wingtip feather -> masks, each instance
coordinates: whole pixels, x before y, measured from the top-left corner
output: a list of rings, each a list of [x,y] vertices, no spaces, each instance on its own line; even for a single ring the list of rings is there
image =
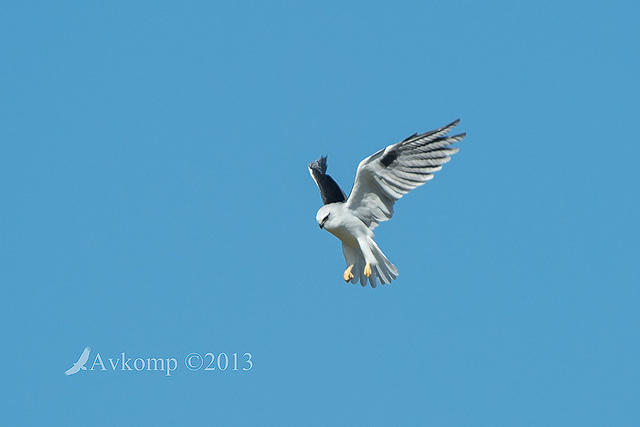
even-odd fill
[[[325,155],[326,156],[322,156],[316,160],[308,164],[308,168],[311,170],[316,170],[323,174],[327,173],[326,172],[327,166],[327,156]]]

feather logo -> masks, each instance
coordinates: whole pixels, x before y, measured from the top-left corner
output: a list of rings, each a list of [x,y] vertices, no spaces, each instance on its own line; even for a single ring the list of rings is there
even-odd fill
[[[90,348],[86,346],[79,358],[73,365],[73,366],[66,371],[65,372],[66,375],[71,375],[75,374],[81,370],[85,370],[88,369],[84,366],[88,360],[90,352]]]

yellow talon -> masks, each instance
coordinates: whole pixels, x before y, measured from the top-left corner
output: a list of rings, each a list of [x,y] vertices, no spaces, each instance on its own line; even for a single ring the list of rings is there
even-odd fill
[[[345,282],[349,282],[350,279],[354,278],[354,275],[352,274],[352,270],[354,266],[353,264],[352,264],[348,266],[344,272],[344,278]]]
[[[372,273],[372,271],[369,263],[366,263],[366,265],[364,269],[364,273],[366,277],[370,277]]]

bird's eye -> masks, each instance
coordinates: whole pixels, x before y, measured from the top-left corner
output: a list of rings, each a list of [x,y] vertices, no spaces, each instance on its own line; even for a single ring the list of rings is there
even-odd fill
[[[328,214],[322,221],[323,223],[327,221],[329,217],[330,214]]]

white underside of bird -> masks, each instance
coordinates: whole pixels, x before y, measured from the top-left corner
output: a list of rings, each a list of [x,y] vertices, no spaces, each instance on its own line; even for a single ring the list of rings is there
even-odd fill
[[[383,284],[387,284],[398,277],[398,270],[387,258],[375,242],[373,231],[343,203],[333,203],[323,206],[318,212],[316,218],[319,224],[327,215],[329,218],[323,223],[323,228],[341,240],[343,253],[347,267],[343,275],[345,281],[353,283],[359,282],[364,286],[369,278],[373,287],[376,287],[375,277]]]
[[[347,199],[338,185],[326,172],[326,157],[322,157],[309,165],[309,171],[320,190],[324,205],[318,211],[316,217],[319,226],[340,239],[347,268],[342,275],[346,282],[359,283],[364,287],[368,282],[375,288],[378,281],[383,284],[388,284],[399,276],[398,270],[394,264],[390,262],[375,242],[373,230],[380,222],[387,221],[393,216],[393,204],[406,193],[433,178],[433,173],[441,169],[443,164],[450,160],[450,156],[459,150],[449,146],[463,139],[466,134],[447,136],[448,132],[458,124],[459,119],[446,126],[421,134],[415,134],[398,143],[390,145],[361,161],[358,167],[352,192]]]

